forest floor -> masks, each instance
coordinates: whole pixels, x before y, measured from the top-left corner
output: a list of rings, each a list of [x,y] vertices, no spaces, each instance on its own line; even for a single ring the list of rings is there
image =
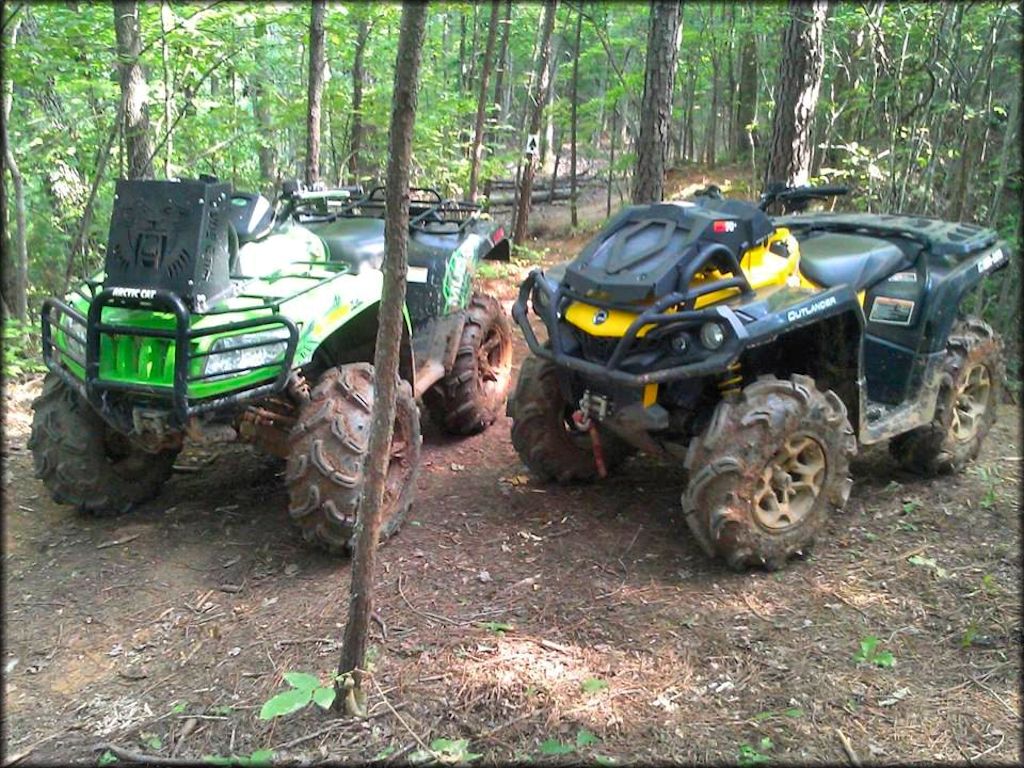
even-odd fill
[[[884,446],[862,450],[853,465],[855,486],[845,513],[832,519],[813,553],[779,572],[738,575],[704,557],[681,518],[682,473],[676,465],[638,457],[598,486],[556,487],[531,480],[510,445],[506,417],[477,437],[452,440],[426,421],[418,499],[404,527],[379,553],[376,608],[383,624],[372,626],[373,675],[367,720],[341,720],[314,708],[266,723],[256,717],[263,702],[284,689],[282,672],[307,671],[327,679],[336,666],[347,603],[350,563],[309,551],[287,525],[281,466],[242,445],[186,450],[162,496],[123,518],[88,520],[53,502],[32,473],[26,438],[39,378],[7,385],[4,440],[4,761],[94,763],[110,745],[172,761],[273,749],[279,759],[397,762],[439,739],[463,740],[487,762],[758,762],[758,753],[773,761],[818,763],[971,761],[1021,763],[1021,412],[1005,404],[980,456],[963,474],[932,481],[904,473],[890,461]],[[554,261],[576,252],[586,236],[554,231],[532,244]],[[515,293],[515,273],[487,282],[507,303]],[[867,639],[878,638],[873,662],[854,659]],[[517,333],[516,368],[526,351]]]

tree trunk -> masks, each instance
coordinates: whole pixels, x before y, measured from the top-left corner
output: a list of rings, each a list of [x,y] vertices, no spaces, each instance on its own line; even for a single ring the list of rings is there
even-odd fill
[[[125,105],[124,116],[124,131],[127,159],[127,177],[134,179],[147,179],[153,177],[153,142],[148,114],[146,81],[139,59],[142,49],[138,3],[134,0],[115,0],[113,4],[117,48],[116,57],[120,74],[120,85]]]
[[[500,7],[497,0],[492,0],[489,27],[481,74],[479,95],[475,120],[474,135],[471,151],[471,159],[468,198],[471,202],[476,202],[479,173],[483,143],[483,134],[485,123],[487,103],[487,88],[491,70],[499,18]]]
[[[349,171],[355,182],[359,179],[359,164],[363,132],[362,115],[363,88],[365,75],[364,70],[364,55],[370,31],[369,18],[365,15],[360,20],[357,31],[352,73],[352,97],[349,160],[348,161]],[[366,14],[370,11],[366,8],[361,8],[359,12]]]
[[[822,39],[828,0],[790,0],[791,20],[785,33],[778,79],[779,84],[767,165],[764,180],[765,186],[779,182],[794,186],[808,183],[812,147],[811,130],[822,78],[824,59]]]
[[[611,216],[612,188],[613,190],[615,159],[616,141],[618,133],[618,110],[617,105],[613,105],[611,120],[610,141],[610,155],[608,171],[606,194],[606,218]]]
[[[170,74],[168,34],[174,25],[173,13],[168,0],[161,0],[161,58],[163,74],[163,114],[164,120],[163,129],[166,134],[164,149],[164,176],[168,179],[172,178],[173,135],[171,113],[171,106],[173,99],[173,91]]]
[[[573,63],[571,87],[570,126],[570,177],[571,199],[570,207],[571,221],[571,226],[574,230],[578,225],[578,190],[577,167],[578,147],[577,143],[578,135],[578,67],[580,52],[582,21],[582,13],[577,12],[577,17],[573,55]]]
[[[539,135],[550,86],[550,66],[551,38],[554,26],[557,0],[544,4],[536,68],[533,80],[531,116],[527,134]],[[513,244],[520,245],[524,243],[526,235],[528,218],[531,205],[531,194],[537,156],[533,155],[525,159],[521,176],[517,207],[514,219]]]
[[[745,36],[740,56],[740,69],[734,143],[737,150],[737,156],[744,159],[749,159],[758,143],[757,129],[749,127],[754,123],[758,84],[758,65],[756,35],[752,28]],[[754,9],[752,5],[748,8],[749,22],[753,27]]]
[[[498,111],[493,121],[496,126],[507,113],[507,109],[502,107],[504,90],[503,89],[506,74],[512,11],[512,0],[506,0],[504,21],[502,23],[501,49],[497,61],[493,101]],[[484,195],[489,196],[491,192],[491,181],[489,177],[484,185]],[[488,136],[488,141],[493,141],[493,137]]]
[[[712,81],[711,85],[712,97],[711,105],[705,128],[705,143],[703,155],[703,162],[709,166],[714,166],[717,156],[717,148],[718,114],[720,105],[718,92],[719,70],[719,55],[714,41],[712,41],[712,52],[711,56],[712,70]]]
[[[681,33],[679,2],[652,0],[650,6],[650,16],[643,97],[632,199],[635,204],[661,201],[663,195],[667,156],[669,147],[673,87]]]
[[[352,566],[349,610],[338,671],[336,706],[344,707],[348,715],[365,714],[366,693],[363,689],[368,625],[371,618],[376,554],[381,522],[381,510],[396,409],[399,352],[403,329],[403,311],[406,289],[409,206],[409,182],[420,63],[427,16],[427,3],[407,2],[403,4],[394,79],[385,198],[385,253],[382,300],[380,304],[374,361],[375,377],[370,433],[364,469],[365,484],[357,514],[356,543]]]
[[[9,259],[9,255],[4,248],[5,299],[9,301],[8,308],[18,320],[27,320],[27,266],[28,262],[27,249],[26,212],[24,186],[24,179],[16,162],[9,138],[8,128],[13,102],[13,82],[8,77],[3,83],[3,118],[0,134],[4,149],[4,162],[11,177],[14,193],[15,228],[14,237],[14,253],[13,264]],[[9,40],[5,40],[4,51],[5,57],[12,56],[21,22],[21,17],[15,17],[11,23]],[[0,177],[0,185],[4,181]]]
[[[308,186],[316,185],[320,179],[321,111],[325,68],[324,22],[326,7],[326,0],[312,0],[309,33],[309,53],[307,131],[305,181]]]
[[[278,180],[278,173],[275,160],[274,141],[274,131],[270,115],[268,91],[264,85],[264,78],[270,79],[264,48],[267,35],[267,23],[259,22],[255,26],[256,45],[254,51],[255,71],[251,77],[250,86],[254,114],[260,134],[258,140],[258,158],[262,185],[266,188],[276,187]]]

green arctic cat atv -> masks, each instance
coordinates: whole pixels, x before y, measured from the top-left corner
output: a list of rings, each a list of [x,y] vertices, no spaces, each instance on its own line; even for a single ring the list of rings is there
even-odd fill
[[[63,299],[47,298],[42,309],[43,357],[50,371],[36,403],[30,443],[36,471],[56,500],[97,515],[120,514],[157,494],[185,441],[245,440],[287,460],[289,513],[306,540],[332,551],[346,550],[354,531],[374,390],[373,362],[384,250],[384,189],[309,191],[287,182],[276,207],[261,195],[239,192],[209,176],[196,181],[118,181],[104,270]],[[394,443],[386,486],[382,536],[395,532],[412,501],[420,451],[419,396],[443,429],[464,436],[486,429],[499,414],[509,385],[511,364],[511,326],[500,305],[491,297],[471,293],[472,276],[480,258],[508,259],[509,246],[503,232],[472,204],[445,200],[433,189],[412,189],[411,193],[408,287]]]
[[[690,529],[708,556],[722,556],[733,568],[776,567],[807,548],[824,527],[830,509],[842,509],[850,492],[849,462],[858,445],[888,440],[892,454],[906,468],[929,474],[957,470],[975,456],[994,419],[1003,377],[1001,341],[986,323],[960,315],[962,298],[988,275],[1008,264],[1008,250],[992,230],[916,216],[812,214],[771,218],[763,211],[780,201],[798,211],[810,200],[846,193],[841,187],[774,188],[756,205],[723,199],[713,188],[693,201],[629,207],[610,220],[574,260],[528,275],[512,311],[531,349],[508,405],[514,446],[527,467],[540,477],[565,482],[598,479],[635,449],[677,461],[688,478],[681,506]],[[527,314],[529,303],[542,322],[547,340],[538,339]]]

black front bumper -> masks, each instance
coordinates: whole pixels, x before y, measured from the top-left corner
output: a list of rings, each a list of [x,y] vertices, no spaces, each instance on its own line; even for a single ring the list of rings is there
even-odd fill
[[[677,293],[669,294],[642,311],[630,325],[604,363],[593,362],[566,352],[559,321],[560,316],[573,300],[601,306],[598,301],[569,294],[562,285],[552,286],[539,269],[534,269],[520,287],[518,298],[512,308],[513,317],[523,332],[530,350],[536,355],[599,383],[630,387],[639,387],[713,375],[725,371],[746,345],[748,331],[734,311],[727,306],[718,305],[698,310],[693,309],[668,312],[670,308],[692,302],[694,296]],[[693,362],[637,373],[624,370],[623,364],[629,354],[636,349],[639,331],[650,324],[656,326],[647,335],[677,328],[691,330],[713,320],[730,329],[722,347]],[[548,331],[549,345],[544,345],[539,341],[530,324],[528,316],[528,302],[532,303],[534,311],[543,321]]]
[[[133,429],[132,412],[113,407],[107,393],[122,393],[140,395],[168,407],[171,428],[183,428],[194,415],[259,399],[282,390],[287,384],[298,340],[298,328],[289,318],[276,314],[249,318],[199,330],[191,328],[191,316],[181,297],[167,290],[146,290],[144,296],[119,296],[114,289],[102,289],[91,298],[87,318],[64,301],[52,297],[44,300],[42,307],[42,353],[45,364],[85,398],[114,428],[127,433]],[[282,371],[270,382],[218,396],[197,400],[188,396],[189,385],[201,381],[250,372],[246,368],[196,375],[190,374],[191,364],[200,357],[208,357],[212,352],[192,353],[192,342],[206,336],[238,332],[253,328],[264,330],[274,326],[284,327],[288,332],[285,355],[279,363]],[[173,384],[169,386],[109,380],[100,378],[100,339],[102,334],[174,340]],[[107,306],[170,313],[175,316],[175,328],[167,329],[102,322],[102,312]],[[79,359],[66,348],[59,349],[53,339],[55,323],[61,332],[85,347],[85,359]],[[78,378],[54,357],[54,352],[67,357],[85,370],[84,380]],[[85,339],[59,324],[61,314],[65,314],[86,330]],[[263,346],[265,341],[231,347],[230,352]],[[227,310],[205,314],[224,314]]]

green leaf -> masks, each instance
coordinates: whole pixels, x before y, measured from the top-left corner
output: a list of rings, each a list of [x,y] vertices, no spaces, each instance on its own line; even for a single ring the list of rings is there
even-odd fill
[[[267,720],[293,713],[303,708],[310,702],[312,694],[311,690],[292,689],[276,695],[266,702],[262,707],[259,715],[260,719]]]
[[[804,711],[800,708],[787,708],[783,713],[786,717],[795,718],[799,718],[804,715]]]
[[[118,762],[118,757],[114,753],[107,749],[98,759],[97,764],[101,766],[109,765]]]
[[[895,667],[895,659],[892,653],[888,651],[884,651],[875,655],[871,660],[876,666],[887,668]]]
[[[163,744],[162,740],[156,735],[152,735],[145,740],[144,745],[150,749],[154,750],[158,750],[162,748]]]
[[[589,678],[584,680],[581,686],[582,691],[586,693],[593,693],[608,688],[608,684],[606,681],[596,678]]]
[[[311,691],[315,688],[319,687],[321,683],[318,677],[311,674],[300,672],[286,672],[283,676],[284,680],[290,684],[293,688]]]
[[[601,741],[601,739],[587,729],[582,729],[577,733],[576,740],[576,745],[579,747],[587,746]]]
[[[315,704],[325,710],[329,710],[334,702],[337,693],[333,687],[320,687],[313,690],[312,695],[312,699]]]
[[[614,766],[618,764],[617,760],[611,756],[603,755],[595,755],[594,760],[598,765],[607,766]]]
[[[392,745],[388,745],[383,749],[378,752],[372,759],[374,761],[379,761],[384,759],[388,757],[395,752],[396,748]]]
[[[254,766],[266,766],[272,764],[275,754],[272,749],[262,749],[253,752],[248,759],[248,764]]]
[[[542,755],[562,755],[571,753],[575,751],[575,745],[564,743],[556,739],[548,739],[541,743],[539,748]]]
[[[508,623],[488,621],[489,622],[481,622],[477,625],[498,635],[502,635],[506,632],[511,631],[515,628]]]

